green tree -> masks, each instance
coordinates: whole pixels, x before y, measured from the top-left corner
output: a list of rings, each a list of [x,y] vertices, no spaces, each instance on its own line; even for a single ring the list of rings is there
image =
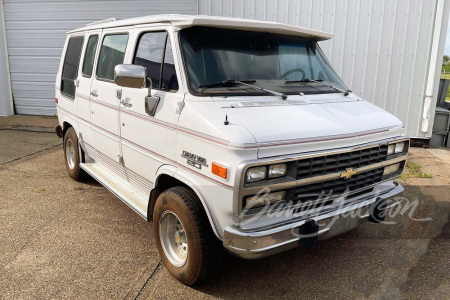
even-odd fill
[[[447,65],[450,60],[450,57],[448,55],[444,55],[443,58],[443,65]]]

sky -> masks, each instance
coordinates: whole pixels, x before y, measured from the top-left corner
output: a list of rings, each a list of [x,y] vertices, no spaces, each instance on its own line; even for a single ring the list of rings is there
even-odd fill
[[[447,33],[445,49],[444,54],[449,55],[450,55],[450,19],[449,21]]]

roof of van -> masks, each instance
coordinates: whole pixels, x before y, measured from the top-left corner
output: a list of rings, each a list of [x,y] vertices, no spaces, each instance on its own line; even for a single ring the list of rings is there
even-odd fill
[[[201,15],[197,16],[168,14],[164,15],[158,15],[148,16],[126,19],[115,21],[114,19],[97,22],[89,24],[85,27],[68,32],[71,33],[99,29],[138,25],[156,23],[169,23],[175,28],[180,29],[195,26],[205,26],[223,28],[237,29],[285,34],[307,37],[320,41],[331,39],[333,35],[329,33],[273,22],[252,20],[237,18],[205,16]]]

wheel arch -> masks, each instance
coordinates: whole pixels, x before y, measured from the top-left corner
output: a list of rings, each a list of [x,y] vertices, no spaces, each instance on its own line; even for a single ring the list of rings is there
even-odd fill
[[[166,190],[172,187],[178,186],[182,186],[187,188],[191,190],[197,195],[208,218],[211,227],[214,233],[218,239],[222,240],[222,236],[219,231],[217,225],[209,208],[205,198],[199,189],[188,179],[183,176],[176,176],[176,167],[170,168],[164,168],[163,170],[159,170],[156,178],[154,188],[151,190],[147,214],[149,222],[153,217],[153,212],[156,201],[160,194]]]
[[[63,142],[63,148],[64,146],[64,138],[66,133],[69,128],[73,128],[78,139],[80,138],[78,133],[76,127],[72,125],[73,124],[65,120],[64,122],[63,120],[62,134],[64,135],[62,136]],[[85,150],[81,144],[82,143],[79,143],[80,157],[80,161],[84,163],[86,161],[86,157]]]
[[[73,125],[67,121],[63,121],[63,137],[64,139],[65,134],[69,128],[72,128],[70,127],[74,128],[75,132],[76,132],[76,131]]]

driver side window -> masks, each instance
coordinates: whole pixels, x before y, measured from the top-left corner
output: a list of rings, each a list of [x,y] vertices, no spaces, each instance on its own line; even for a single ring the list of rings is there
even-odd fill
[[[178,84],[170,41],[168,34],[164,31],[159,32],[149,32],[142,34],[139,40],[137,50],[133,62],[133,64],[144,66],[147,71],[147,77],[151,78],[152,82],[152,88],[154,89],[175,92],[178,90]]]

